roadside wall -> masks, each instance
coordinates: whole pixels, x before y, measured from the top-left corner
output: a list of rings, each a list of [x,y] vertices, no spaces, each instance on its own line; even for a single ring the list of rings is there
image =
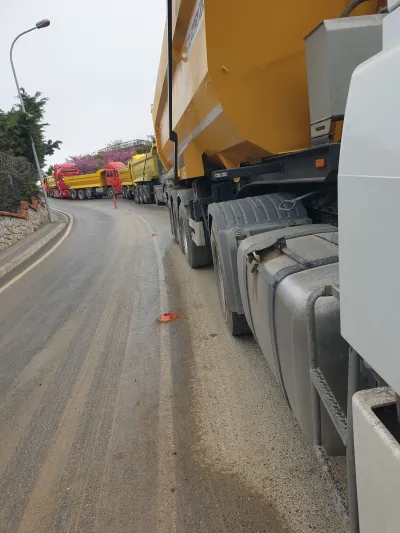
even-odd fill
[[[46,208],[38,202],[36,209],[30,206],[24,211],[27,212],[26,218],[19,216],[7,216],[0,214],[0,252],[4,250],[31,234],[43,224],[43,223],[48,222],[48,216]]]

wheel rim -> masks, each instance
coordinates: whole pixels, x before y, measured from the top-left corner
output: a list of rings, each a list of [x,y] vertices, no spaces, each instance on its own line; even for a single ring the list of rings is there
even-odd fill
[[[89,199],[91,198],[92,194],[91,195],[91,191],[90,189],[86,189],[86,198]]]

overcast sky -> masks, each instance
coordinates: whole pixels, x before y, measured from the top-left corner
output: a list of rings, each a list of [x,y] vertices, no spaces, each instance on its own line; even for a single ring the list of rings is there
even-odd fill
[[[0,0],[2,25],[0,36],[0,109],[7,110],[15,103],[16,90],[9,61],[9,47],[17,34],[35,25],[36,21],[48,17],[51,21],[50,27],[32,32],[19,38],[14,48],[13,58],[20,85],[31,94],[38,90],[50,99],[47,105],[46,121],[50,123],[47,132],[49,138],[63,141],[62,148],[45,162],[51,164],[62,162],[69,156],[92,152],[102,148],[109,142],[118,139],[128,140],[145,137],[153,132],[151,111],[165,21],[165,0]]]

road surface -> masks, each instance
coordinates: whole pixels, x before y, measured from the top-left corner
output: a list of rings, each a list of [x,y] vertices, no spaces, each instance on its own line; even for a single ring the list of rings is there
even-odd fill
[[[154,533],[240,532],[293,533],[313,532],[336,533],[342,531],[310,447],[303,438],[253,338],[235,339],[229,336],[220,317],[212,268],[192,271],[171,238],[166,208],[138,205],[121,199],[116,210],[108,199],[85,202],[53,201],[53,206],[69,211],[75,219],[71,233],[60,247],[0,295],[0,533]],[[155,320],[165,310],[180,314],[177,321],[161,325]]]

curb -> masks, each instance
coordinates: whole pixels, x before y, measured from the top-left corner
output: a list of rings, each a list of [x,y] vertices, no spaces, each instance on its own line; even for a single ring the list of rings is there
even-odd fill
[[[68,216],[68,222],[61,222],[46,235],[23,252],[15,259],[11,261],[0,267],[0,279],[9,273],[31,257],[58,235],[64,230],[68,227],[71,222],[71,218]]]

